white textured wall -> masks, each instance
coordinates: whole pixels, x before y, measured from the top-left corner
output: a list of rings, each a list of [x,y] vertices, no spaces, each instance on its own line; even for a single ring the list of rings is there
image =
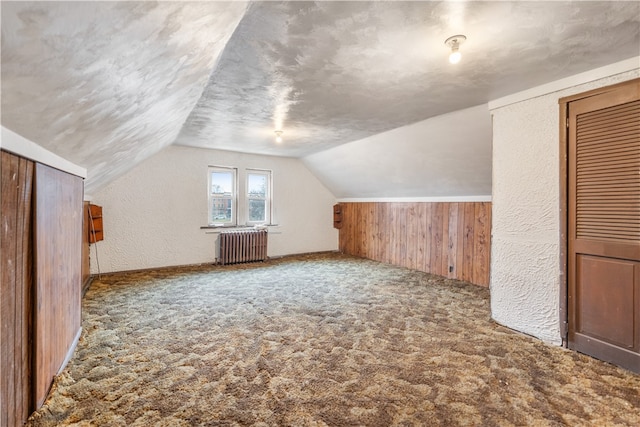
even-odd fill
[[[491,303],[492,317],[499,323],[555,344],[561,344],[559,312],[560,272],[559,118],[559,98],[639,77],[640,71],[636,70],[608,77],[516,103],[492,110],[493,116],[492,252],[491,257]]]
[[[268,256],[273,256],[338,249],[338,233],[332,226],[332,207],[336,198],[296,159],[244,154],[233,152],[183,147],[170,146],[92,195],[92,203],[103,206],[105,240],[91,247],[91,273],[97,273],[97,258],[102,272],[117,271],[212,262],[215,256],[214,244],[218,235],[199,228],[207,224],[207,165],[236,166],[240,175],[245,168],[272,169],[273,176],[274,220],[281,226],[270,229]]]

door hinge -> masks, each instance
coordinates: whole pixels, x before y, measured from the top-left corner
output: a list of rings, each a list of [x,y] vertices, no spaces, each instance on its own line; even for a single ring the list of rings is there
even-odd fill
[[[566,128],[569,128],[569,119],[567,116],[566,121]]]

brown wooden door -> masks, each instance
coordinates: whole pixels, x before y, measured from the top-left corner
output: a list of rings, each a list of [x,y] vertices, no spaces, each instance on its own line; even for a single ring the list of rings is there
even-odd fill
[[[618,85],[568,104],[568,241],[568,344],[570,348],[640,373],[640,79],[622,85]]]

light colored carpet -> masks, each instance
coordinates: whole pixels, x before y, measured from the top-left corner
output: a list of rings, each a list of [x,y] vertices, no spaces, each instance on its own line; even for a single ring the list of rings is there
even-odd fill
[[[29,426],[403,426],[460,425],[479,426],[640,425],[640,376],[583,355],[551,346],[491,322],[487,289],[401,268],[337,254],[325,254],[287,258],[242,266],[179,268],[105,276],[93,283],[83,302],[83,334],[75,355],[55,385],[48,402],[30,420]]]

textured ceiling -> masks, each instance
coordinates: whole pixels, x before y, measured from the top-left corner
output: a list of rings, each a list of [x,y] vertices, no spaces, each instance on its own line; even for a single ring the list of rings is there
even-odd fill
[[[186,119],[198,100],[216,61],[246,10],[247,3],[207,2],[182,3],[152,2],[2,2],[2,50],[1,55],[2,89],[2,125],[88,170],[85,191],[90,192],[121,174],[174,141]]]
[[[640,2],[485,2],[481,1],[429,2],[110,2],[2,2],[2,125],[88,169],[87,191],[93,191],[171,143],[255,153],[300,157],[439,115],[477,105],[519,90],[640,55]],[[460,33],[467,35],[462,62],[454,67],[447,62],[446,37]],[[273,130],[283,128],[284,143],[275,144]]]
[[[420,2],[265,2],[252,4],[223,53],[196,108],[191,113],[177,140],[178,144],[280,155],[303,156],[438,115],[487,102],[492,99],[640,54],[640,2]],[[448,63],[448,50],[443,42],[448,36],[463,33],[469,38],[462,46],[463,61],[455,66]],[[274,129],[283,129],[284,144],[274,144]]]

